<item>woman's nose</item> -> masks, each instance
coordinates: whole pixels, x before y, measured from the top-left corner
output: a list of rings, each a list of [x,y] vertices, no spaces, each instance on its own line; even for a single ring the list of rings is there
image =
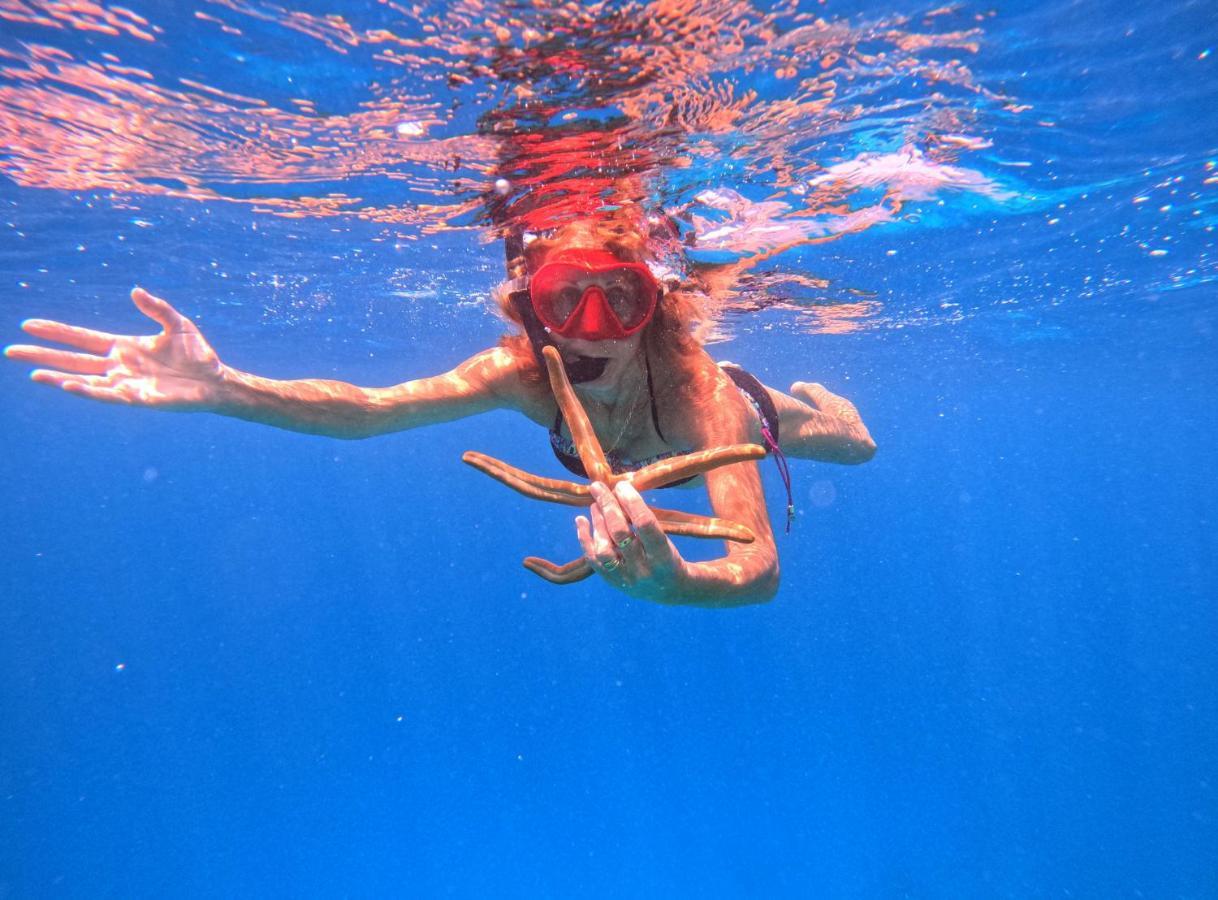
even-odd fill
[[[585,292],[578,310],[574,324],[577,332],[594,335],[610,325],[607,299],[603,290],[598,286],[590,286]]]

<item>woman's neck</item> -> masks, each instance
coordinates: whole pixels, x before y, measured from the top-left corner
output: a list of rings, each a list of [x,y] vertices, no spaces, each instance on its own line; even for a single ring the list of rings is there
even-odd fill
[[[611,360],[602,377],[593,382],[575,386],[576,393],[585,403],[595,407],[611,420],[627,414],[635,406],[639,396],[647,391],[647,379],[646,362],[641,347],[639,352],[627,358]]]

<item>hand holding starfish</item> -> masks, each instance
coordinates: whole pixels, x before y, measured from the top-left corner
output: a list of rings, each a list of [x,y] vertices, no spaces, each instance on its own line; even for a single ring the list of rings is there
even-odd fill
[[[567,377],[558,350],[547,346],[543,351],[552,390],[569,428],[581,460],[593,482],[592,486],[534,475],[475,451],[465,452],[462,460],[528,497],[558,504],[593,507],[591,522],[580,516],[579,537],[587,555],[561,566],[537,557],[527,557],[523,564],[536,574],[556,584],[573,583],[591,575],[594,569],[589,559],[595,559],[601,571],[610,574],[642,552],[655,561],[657,577],[663,577],[666,564],[679,557],[665,534],[732,540],[749,544],[755,535],[743,525],[717,518],[646,506],[638,492],[655,488],[723,466],[763,458],[766,449],[756,444],[739,444],[670,457],[632,472],[613,473],[589,419]]]
[[[686,564],[677,549],[665,533],[655,513],[628,482],[622,481],[612,490],[597,482],[591,488],[594,502],[590,509],[590,517],[578,516],[576,522],[578,537],[584,552],[584,561],[609,582],[627,594],[653,600],[678,594]]]

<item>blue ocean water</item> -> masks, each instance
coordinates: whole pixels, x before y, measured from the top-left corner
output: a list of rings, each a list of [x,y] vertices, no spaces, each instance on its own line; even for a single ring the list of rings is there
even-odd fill
[[[1218,21],[1210,4],[1178,2],[1132,12],[1109,0],[1065,4],[954,8],[952,30],[980,27],[967,63],[978,91],[945,111],[937,132],[985,136],[956,163],[1003,187],[1005,200],[961,190],[908,201],[895,221],[781,254],[768,273],[822,279],[818,294],[732,311],[732,339],[714,348],[774,384],[817,379],[857,403],[880,448],[863,467],[793,462],[798,520],[779,540],[783,586],[771,604],[719,612],[634,602],[593,581],[555,589],[519,567],[526,553],[567,560],[578,552],[569,512],[525,501],[460,464],[469,448],[556,475],[543,432],[505,412],[357,443],[299,435],[202,414],[172,414],[94,404],[28,382],[19,364],[0,366],[6,469],[0,500],[0,896],[415,896],[1218,897],[1218,599],[1215,237],[1218,220]],[[375,58],[310,45],[304,14],[422,35],[402,8],[243,4],[101,6],[115,21],[71,18],[70,4],[2,4],[4,147],[0,155],[0,293],[6,344],[26,317],[56,318],[119,333],[149,330],[126,296],[135,283],[166,296],[197,321],[228,364],[264,375],[387,384],[445,369],[494,341],[503,329],[486,298],[502,275],[502,249],[459,214],[440,231],[357,211],[390,209],[393,189],[426,194],[427,180],[382,183],[377,172],[327,171],[328,181],[220,178],[233,164],[148,161],[115,134],[112,156],[79,152],[83,162],[39,183],[36,145],[73,132],[68,123],[28,141],[58,99],[89,94],[130,116],[138,103],[80,79],[26,103],[67,56],[120,60],[168,90],[193,81],[283,109],[290,80],[306,83],[319,119],[373,106]],[[950,86],[898,75],[849,99],[856,124],[791,149],[831,164],[902,148],[921,108]],[[826,2],[808,12],[876,36],[933,10],[903,1],[883,10]],[[752,191],[756,180],[730,152],[672,170],[674,198],[701,184]],[[266,197],[324,196],[332,187],[364,200],[335,215],[274,207]],[[450,133],[473,133],[474,111],[458,105],[446,121]],[[769,463],[763,469],[771,511],[786,501]],[[192,186],[176,193],[139,192],[141,183]],[[786,89],[756,75],[763,96]],[[843,308],[850,328],[824,325]]]

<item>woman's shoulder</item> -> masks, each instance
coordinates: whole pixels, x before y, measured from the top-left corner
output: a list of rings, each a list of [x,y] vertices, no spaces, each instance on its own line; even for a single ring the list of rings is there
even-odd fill
[[[511,348],[500,345],[485,350],[466,361],[461,368],[474,367],[487,388],[500,402],[502,406],[518,410],[528,417],[540,422],[553,415],[554,404],[547,384],[536,377],[536,363],[531,359],[525,359]]]
[[[673,423],[664,429],[670,442],[679,442],[689,446],[704,446],[748,440],[749,429],[748,410],[731,380],[705,350],[700,348],[666,372],[663,387],[656,386],[662,421]]]

